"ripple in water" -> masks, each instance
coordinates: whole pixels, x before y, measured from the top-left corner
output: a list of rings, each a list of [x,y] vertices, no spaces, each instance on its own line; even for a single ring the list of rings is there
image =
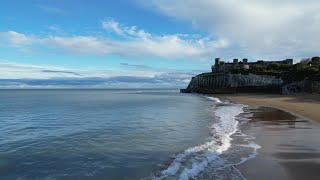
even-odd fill
[[[216,98],[209,98],[191,94],[181,94],[175,90],[0,90],[0,123],[0,179],[39,179],[50,178],[54,179],[65,178],[79,179],[83,178],[110,179],[139,179],[147,177],[146,179],[188,179],[192,178],[207,179],[214,179],[231,175],[235,178],[243,178],[234,165],[254,156],[259,147],[252,142],[252,137],[242,134],[240,128],[242,122],[246,122],[246,119],[236,119],[244,106],[223,102]]]
[[[213,110],[216,116],[216,121],[211,126],[212,139],[204,144],[190,148],[176,155],[173,161],[165,170],[161,171],[160,175],[156,175],[151,179],[166,179],[171,178],[184,180],[197,178],[198,179],[245,179],[240,172],[235,166],[244,162],[247,160],[255,157],[260,146],[253,142],[254,137],[249,136],[241,133],[241,131],[238,126],[239,122],[236,117],[243,112],[244,105],[228,103],[229,102],[221,102],[218,98],[210,97],[205,97],[213,101],[217,104]],[[243,121],[247,121],[247,119],[242,119]],[[238,135],[233,136],[236,132]]]

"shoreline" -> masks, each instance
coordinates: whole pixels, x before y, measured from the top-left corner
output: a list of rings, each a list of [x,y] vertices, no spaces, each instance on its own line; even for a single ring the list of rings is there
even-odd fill
[[[285,111],[286,111],[298,117],[310,120],[318,124],[320,123],[320,95],[314,94],[301,94],[293,96],[280,95],[268,94],[221,94],[217,95],[208,95],[212,97],[217,97],[223,99],[227,99],[234,102],[247,105],[253,108],[261,106],[271,107]]]
[[[250,119],[248,123],[242,130],[242,133],[255,137],[254,142],[262,147],[258,149],[256,157],[236,166],[244,177],[248,179],[256,179],[267,180],[272,179],[291,180],[307,179],[316,180],[320,175],[320,139],[318,138],[320,131],[320,96],[316,94],[301,94],[293,96],[289,96],[268,94],[222,94],[217,95],[208,95],[223,100],[228,100],[235,103],[243,104],[248,106],[240,117],[242,116]]]
[[[248,113],[252,115],[249,122],[250,124],[249,128],[242,129],[245,134],[253,135],[255,138],[254,142],[261,146],[256,157],[237,166],[242,174],[248,179],[259,179],[263,180],[276,179],[287,180],[295,179],[299,180],[304,178],[313,180],[320,176],[320,140],[317,138],[320,132],[320,128],[311,121],[295,115],[287,111],[271,107],[260,106],[258,107],[248,107],[245,113]]]

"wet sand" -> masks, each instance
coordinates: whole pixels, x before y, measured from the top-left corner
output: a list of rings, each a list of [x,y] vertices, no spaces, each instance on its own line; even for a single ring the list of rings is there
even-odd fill
[[[249,160],[244,163],[237,166],[237,167],[245,178],[249,179],[270,180],[303,179],[314,180],[319,179],[320,175],[320,127],[318,123],[315,123],[305,118],[299,117],[285,111],[269,107],[250,107],[245,109],[245,113],[241,116],[247,117],[249,116],[250,121],[247,128],[242,129],[244,133],[256,137],[255,142],[262,147],[258,150],[258,155],[253,159]]]
[[[269,106],[279,108],[310,119],[316,121],[320,122],[320,94],[301,94],[293,96],[276,95],[260,94],[233,94],[231,95],[219,95],[218,97],[222,98],[226,98],[232,101],[237,102],[248,105],[253,107],[256,106]]]

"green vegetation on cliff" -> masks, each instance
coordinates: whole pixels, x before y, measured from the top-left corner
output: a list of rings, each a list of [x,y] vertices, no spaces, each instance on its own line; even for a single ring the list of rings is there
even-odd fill
[[[239,73],[244,74],[248,74],[250,73],[258,75],[263,75],[274,76],[280,78],[281,78],[287,83],[295,82],[298,81],[307,80],[320,81],[320,58],[318,57],[313,57],[315,58],[301,60],[301,62],[293,65],[281,64],[273,63],[269,65],[260,65],[252,66],[249,70],[239,69],[234,69],[231,73],[237,74]]]

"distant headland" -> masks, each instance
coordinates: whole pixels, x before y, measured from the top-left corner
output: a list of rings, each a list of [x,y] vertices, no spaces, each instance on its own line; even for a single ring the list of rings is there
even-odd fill
[[[294,65],[293,59],[287,59],[279,61],[269,61],[259,60],[255,62],[249,62],[247,58],[243,58],[241,62],[239,59],[233,59],[232,63],[223,61],[219,58],[215,58],[215,64],[211,66],[211,72],[200,74],[192,78],[187,88],[185,89],[181,89],[180,92],[185,93],[189,93],[194,92],[198,93],[215,94],[260,92],[267,93],[287,94],[303,92],[314,93],[320,93],[320,57],[312,57],[314,58],[304,59]]]

